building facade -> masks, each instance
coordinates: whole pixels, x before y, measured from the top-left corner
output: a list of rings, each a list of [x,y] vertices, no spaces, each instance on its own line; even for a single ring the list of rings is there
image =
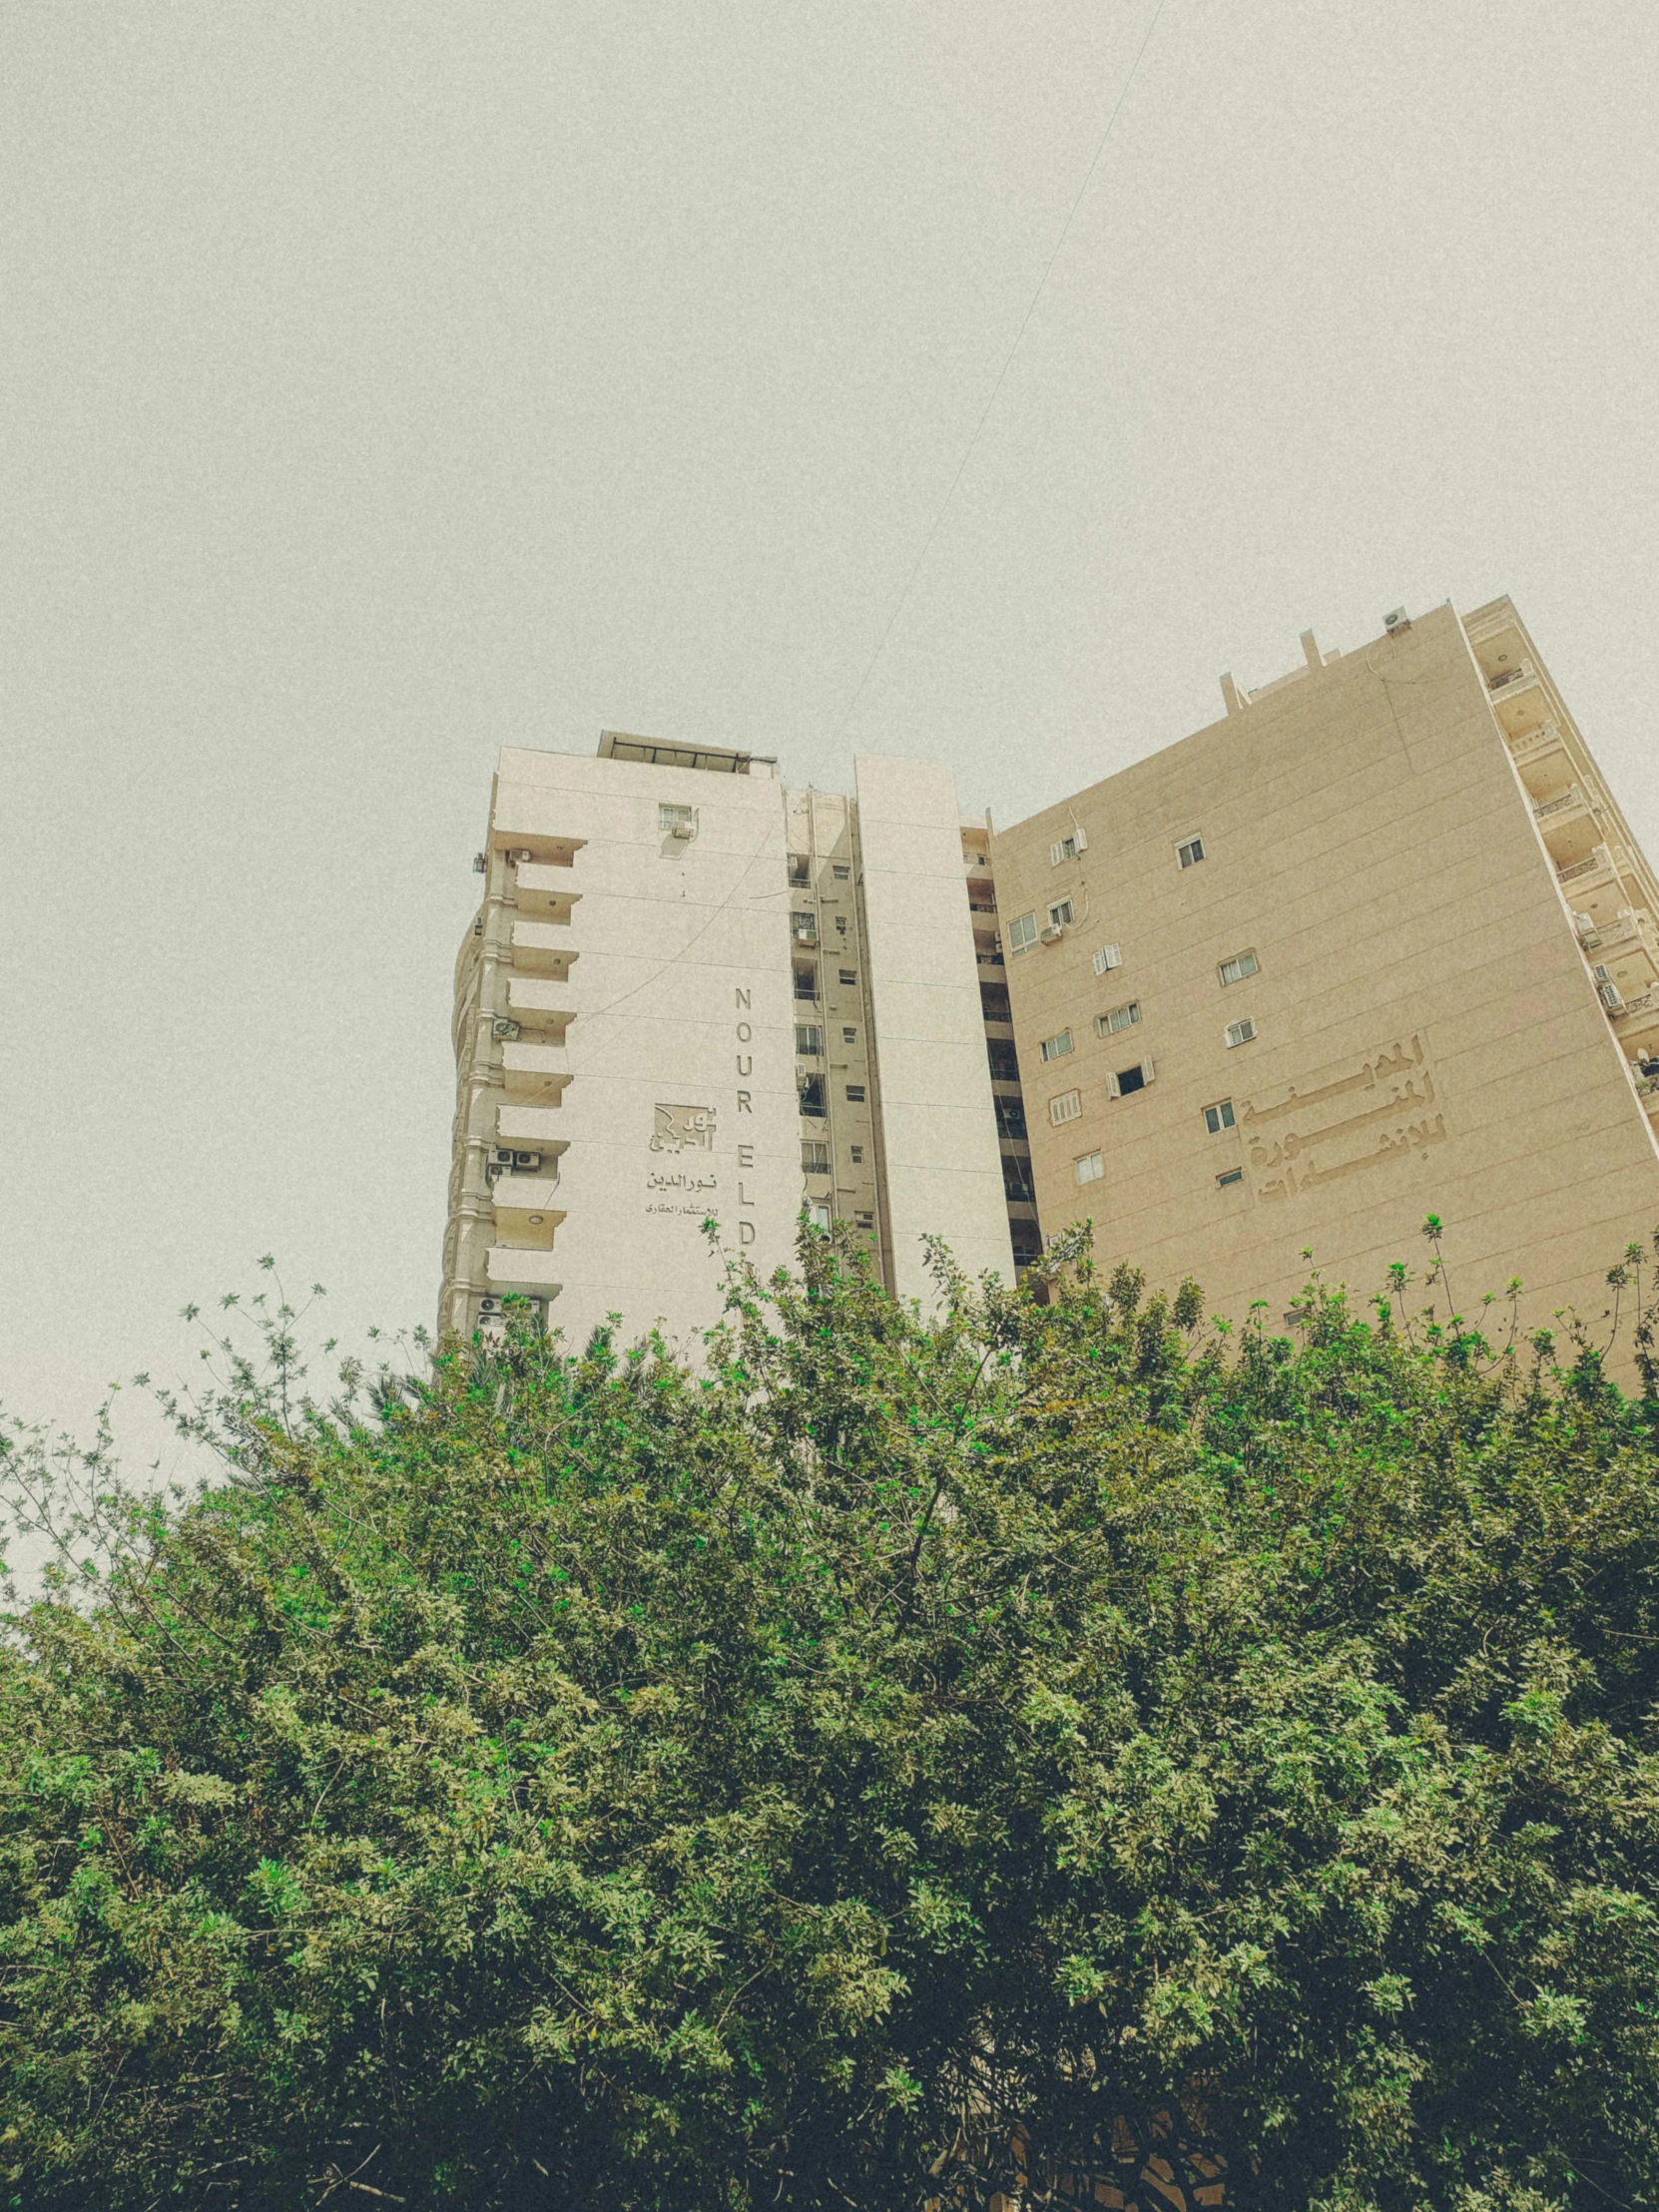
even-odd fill
[[[725,1260],[742,1256],[767,1272],[791,1259],[802,1205],[819,1224],[845,1219],[868,1238],[888,1287],[899,1297],[930,1297],[922,1238],[942,1236],[967,1270],[1012,1273],[1014,1223],[1027,1259],[1037,1238],[1021,1135],[998,1136],[998,1121],[1023,1128],[1010,1078],[992,1083],[979,978],[1001,968],[984,822],[962,824],[947,770],[898,760],[859,759],[853,797],[786,790],[764,758],[606,734],[596,758],[518,749],[503,751],[492,794],[481,905],[456,959],[454,1013],[457,1097],[439,1329],[499,1328],[506,1294],[522,1295],[576,1348],[613,1313],[629,1339],[656,1325],[683,1350],[717,1316]]]
[[[1382,1288],[1388,1263],[1424,1264],[1420,1224],[1430,1210],[1442,1218],[1453,1296],[1466,1313],[1519,1276],[1523,1327],[1547,1326],[1563,1307],[1598,1326],[1611,1301],[1605,1277],[1627,1243],[1659,1226],[1659,886],[1510,601],[1500,599],[1462,619],[1445,606],[1353,653],[1327,656],[1305,635],[1305,667],[1251,695],[1224,677],[1224,719],[994,838],[1015,1062],[1023,1074],[1035,1202],[1048,1235],[1089,1218],[1100,1256],[1130,1259],[1159,1284],[1196,1276],[1213,1309],[1236,1318],[1264,1299],[1275,1329],[1314,1265],[1364,1295]]]

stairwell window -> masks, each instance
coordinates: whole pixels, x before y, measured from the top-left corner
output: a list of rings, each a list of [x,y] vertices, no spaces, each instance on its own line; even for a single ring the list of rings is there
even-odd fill
[[[1124,964],[1121,946],[1117,944],[1107,944],[1099,948],[1093,956],[1093,967],[1095,974],[1100,975]]]
[[[848,1084],[845,1088],[845,1097],[849,1102],[862,1103],[865,1099],[865,1086]]]
[[[1180,867],[1185,869],[1204,860],[1206,855],[1202,837],[1197,834],[1178,843],[1176,848]]]
[[[1008,924],[1008,948],[1011,955],[1020,955],[1037,943],[1039,934],[1035,911],[1011,918]]]
[[[1051,1125],[1059,1126],[1081,1117],[1081,1100],[1079,1091],[1074,1089],[1050,1099],[1048,1106],[1048,1113]]]
[[[1259,960],[1254,950],[1245,950],[1221,962],[1218,970],[1221,986],[1226,987],[1255,975],[1259,972]]]
[[[1213,1135],[1236,1127],[1235,1110],[1231,1099],[1207,1106],[1203,1110],[1206,1129]]]
[[[1217,1184],[1219,1188],[1228,1188],[1242,1184],[1244,1180],[1244,1170],[1240,1168],[1234,1168],[1219,1174],[1217,1178]]]
[[[1141,1011],[1138,1002],[1127,1002],[1096,1017],[1095,1026],[1097,1034],[1103,1037],[1120,1032],[1141,1021]]]
[[[857,979],[855,969],[840,968],[838,972],[839,982],[843,985],[855,985]]]
[[[1043,1040],[1040,1046],[1040,1055],[1043,1061],[1053,1061],[1071,1053],[1074,1048],[1072,1032],[1068,1028]]]
[[[1238,1047],[1254,1040],[1257,1034],[1256,1026],[1253,1019],[1246,1018],[1227,1026],[1225,1033],[1225,1043],[1230,1048]]]
[[[850,870],[849,865],[841,864],[832,864],[832,877],[837,880],[849,880]]]
[[[1104,1178],[1102,1153],[1097,1150],[1074,1160],[1074,1174],[1077,1184],[1082,1185]]]

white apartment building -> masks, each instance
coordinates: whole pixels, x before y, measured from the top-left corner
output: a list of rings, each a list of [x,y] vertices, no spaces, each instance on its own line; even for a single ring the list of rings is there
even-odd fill
[[[492,789],[483,902],[456,959],[454,1013],[457,1095],[439,1330],[495,1329],[507,1293],[524,1295],[575,1350],[614,1313],[626,1342],[655,1325],[682,1351],[718,1317],[725,1260],[741,1256],[767,1272],[791,1260],[802,1205],[820,1225],[843,1218],[868,1237],[890,1291],[927,1301],[924,1236],[942,1236],[967,1272],[1011,1271],[1038,1248],[1017,1079],[993,1074],[998,1040],[1009,1039],[985,822],[963,824],[946,769],[893,759],[859,758],[853,797],[785,790],[770,759],[607,733],[596,757],[506,748]]]

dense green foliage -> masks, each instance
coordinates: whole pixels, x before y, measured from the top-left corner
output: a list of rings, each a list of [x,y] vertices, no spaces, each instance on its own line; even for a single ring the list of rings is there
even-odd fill
[[[277,1331],[277,1393],[239,1376],[224,1477],[182,1506],[101,1504],[99,1573],[25,1607],[0,1663],[0,2202],[24,2207],[302,2206],[371,2191],[415,2207],[903,2207],[984,2200],[1019,2122],[1035,2180],[1089,2153],[1110,2117],[1198,2083],[1233,2164],[1233,2201],[1398,2211],[1659,2202],[1659,1432],[1652,1398],[1622,1399],[1590,1354],[1488,1358],[1472,1339],[1312,1291],[1289,1336],[1206,1327],[1197,1291],[1148,1303],[1135,1276],[1055,1268],[1048,1299],[961,1287],[932,1327],[894,1309],[844,1247],[808,1234],[795,1286],[740,1284],[709,1364],[690,1373],[660,1349],[459,1348],[364,1411],[282,1408],[290,1348]]]

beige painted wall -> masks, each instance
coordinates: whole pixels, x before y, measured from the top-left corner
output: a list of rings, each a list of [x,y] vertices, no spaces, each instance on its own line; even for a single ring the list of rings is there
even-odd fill
[[[1520,1275],[1529,1328],[1569,1303],[1592,1321],[1610,1304],[1603,1277],[1626,1243],[1659,1226],[1659,1149],[1577,943],[1554,872],[1457,617],[1445,607],[1396,636],[1314,669],[1176,746],[997,836],[994,852],[1003,923],[1069,894],[1077,916],[1058,941],[1009,958],[1008,971],[1044,1232],[1092,1217],[1102,1257],[1131,1259],[1161,1284],[1196,1275],[1213,1308],[1236,1317],[1262,1297],[1275,1327],[1307,1276],[1306,1247],[1326,1276],[1369,1295],[1391,1262],[1426,1263],[1419,1225],[1430,1209],[1443,1217],[1453,1293],[1464,1311]],[[1110,1097],[1108,1074],[1148,1054],[1154,1081],[1132,1097]],[[1095,1014],[1133,999],[1143,1015],[1132,1031],[1101,1040]],[[1248,948],[1261,972],[1224,989],[1217,964]],[[1082,1117],[1054,1128],[1047,1101],[1076,1085]],[[1087,847],[1073,860],[1051,865],[1050,846],[1082,826]],[[1069,1025],[1076,1050],[1045,1066],[1040,1041]],[[1079,1186],[1073,1162],[1098,1146],[1105,1178]],[[1231,1100],[1236,1128],[1208,1134],[1203,1109]],[[1091,955],[1120,941],[1124,965],[1097,977]],[[1206,858],[1182,869],[1177,842],[1201,834]],[[1226,1026],[1250,1017],[1256,1041],[1228,1049]]]

